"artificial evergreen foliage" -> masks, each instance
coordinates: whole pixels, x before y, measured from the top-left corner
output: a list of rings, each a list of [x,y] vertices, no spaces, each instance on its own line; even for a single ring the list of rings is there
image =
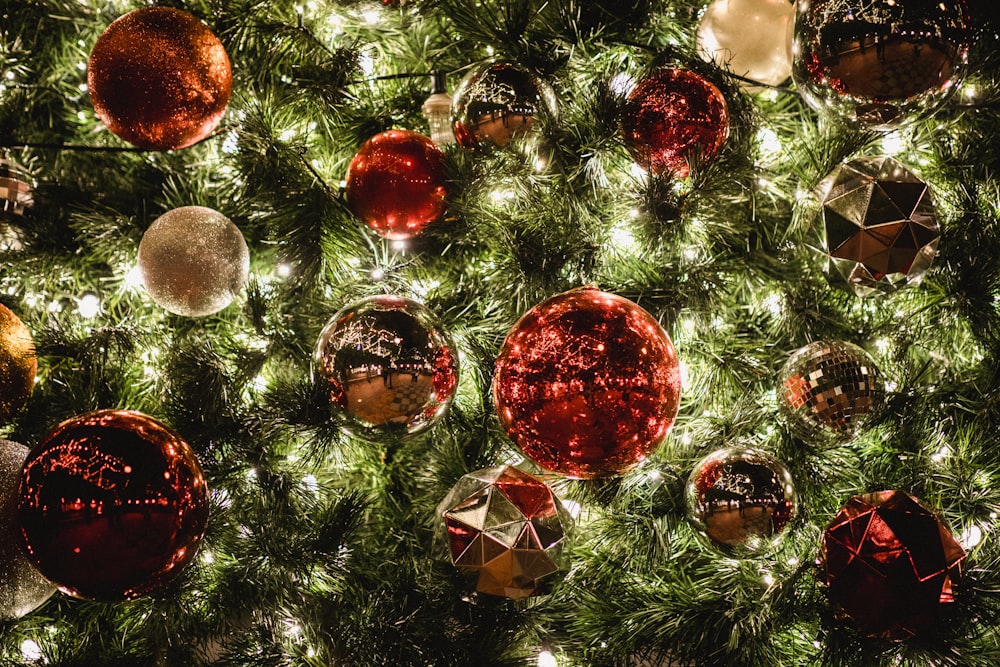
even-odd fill
[[[102,407],[138,409],[173,426],[197,451],[212,494],[209,528],[199,555],[179,578],[144,598],[114,605],[56,596],[24,619],[0,623],[0,665],[452,666],[523,665],[595,666],[1000,665],[1000,169],[1000,32],[993,0],[970,2],[975,31],[967,80],[937,115],[890,133],[859,131],[820,121],[790,87],[746,92],[737,80],[693,52],[702,0],[479,0],[167,0],[203,19],[225,45],[234,67],[233,100],[216,136],[174,153],[134,150],[99,125],[85,88],[88,51],[112,19],[146,4],[135,0],[0,0],[0,146],[36,177],[35,205],[11,227],[18,240],[0,251],[0,298],[33,332],[41,372],[32,399],[1,435],[30,446],[62,419]],[[463,473],[520,459],[495,416],[490,391],[494,359],[507,332],[520,315],[545,297],[589,283],[639,303],[666,327],[686,370],[679,417],[666,443],[638,470],[620,477],[586,482],[550,479],[558,495],[581,506],[569,553],[571,565],[545,596],[516,602],[472,594],[472,583],[451,565],[436,531],[435,507]],[[510,59],[546,75],[561,102],[558,114],[539,119],[547,166],[520,140],[503,150],[471,152],[448,145],[449,205],[447,216],[404,245],[377,238],[347,209],[340,184],[358,145],[390,127],[428,132],[419,108],[430,92],[430,70],[447,70],[451,91],[468,69],[494,56]],[[815,566],[822,530],[851,495],[882,489],[905,489],[941,515],[969,552],[952,611],[931,632],[901,644],[869,639],[835,616],[823,592]],[[359,440],[340,431],[310,370],[315,340],[329,316],[357,298],[387,292],[420,300],[438,315],[456,342],[463,363],[457,398],[445,418],[428,432],[409,439]],[[933,188],[943,231],[938,257],[923,283],[884,298],[862,299],[829,286],[811,250],[816,185],[845,158],[888,153],[917,170]],[[214,207],[239,226],[251,249],[251,282],[234,305],[204,319],[173,316],[155,305],[135,282],[136,248],[145,229],[164,211],[190,205]],[[800,510],[780,545],[749,558],[734,559],[703,545],[686,519],[682,488],[694,463],[710,451],[732,445],[757,447],[783,461],[794,477]],[[731,135],[715,160],[694,162],[690,181],[645,176],[633,170],[617,125],[626,90],[622,82],[663,64],[691,68],[721,88],[730,109]],[[797,438],[777,416],[775,377],[790,352],[821,337],[849,341],[870,351],[890,382],[886,408],[862,435],[844,447],[821,447]],[[87,293],[100,299],[97,314],[80,312]]]

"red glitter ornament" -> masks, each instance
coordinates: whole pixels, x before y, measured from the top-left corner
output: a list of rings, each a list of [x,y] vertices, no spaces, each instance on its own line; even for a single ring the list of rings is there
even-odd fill
[[[658,447],[672,427],[679,406],[681,378],[676,352],[666,332],[648,312],[627,299],[588,286],[557,295],[535,306],[516,323],[504,342],[496,365],[493,386],[495,408],[506,431],[527,457],[544,468],[572,478],[590,478],[622,473],[636,466]]]
[[[728,108],[724,97],[716,86],[696,73],[684,69],[664,68],[653,72],[641,81],[630,94],[622,113],[622,129],[626,147],[639,166],[658,174],[667,173],[681,179],[689,175],[688,158],[700,151],[701,157],[706,160],[713,158],[727,138],[729,131]]]
[[[202,21],[187,12],[165,7],[149,7],[130,12],[111,23],[94,45],[88,64],[88,90],[97,115],[111,131],[123,139],[141,148],[160,150],[177,149],[189,146],[209,136],[222,118],[231,95],[232,77],[230,61],[221,42]]]
[[[943,523],[913,497],[898,491],[881,491],[852,497],[826,530],[823,538],[822,551],[829,598],[866,634],[894,640],[905,640],[933,626],[938,619],[943,605],[953,602],[952,584],[960,574],[960,565],[966,554]]]
[[[121,410],[101,410],[64,421],[40,441],[29,454],[21,473],[17,509],[20,528],[28,556],[42,574],[67,594],[86,599],[113,601],[136,598],[172,580],[194,556],[205,531],[208,515],[208,491],[192,448],[167,426],[141,413]]]
[[[407,239],[422,232],[427,225],[441,217],[445,209],[445,200],[447,193],[445,156],[429,138],[409,130],[390,130],[371,137],[358,151],[349,165],[346,180],[346,194],[349,207],[366,224],[380,235],[389,239]]]

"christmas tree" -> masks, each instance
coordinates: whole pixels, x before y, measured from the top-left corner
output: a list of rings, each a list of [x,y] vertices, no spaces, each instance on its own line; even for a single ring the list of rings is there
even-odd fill
[[[148,24],[114,36],[108,26],[145,4],[129,0],[4,0],[0,12],[0,123],[2,218],[3,437],[31,448],[27,466],[8,448],[0,591],[39,590],[36,610],[0,609],[0,663],[7,665],[995,665],[1000,663],[1000,428],[1000,185],[1000,27],[991,1],[815,1],[799,6],[793,79],[789,79],[786,32],[755,18],[792,12],[782,0],[736,3],[713,29],[705,1],[449,0],[169,0],[165,33]],[[494,595],[452,562],[438,506],[469,472],[511,464],[545,481],[561,501],[562,555],[534,595]],[[493,375],[527,362],[503,343],[521,316],[546,300],[587,284],[622,298],[664,352],[646,368],[647,348],[602,324],[565,333],[559,350],[539,355],[557,366],[499,382],[494,405]],[[519,413],[523,396],[559,390],[567,362],[600,366],[618,392],[571,387],[567,406]],[[615,456],[563,469],[531,451],[530,440],[544,430],[543,449],[575,429]],[[99,481],[82,490],[66,482],[64,453],[100,440],[114,443]],[[139,581],[115,586],[162,537],[173,552]],[[650,429],[637,443],[613,442],[623,405]],[[71,531],[135,538],[86,544],[100,556],[76,565]],[[753,523],[748,489],[763,468],[767,521]],[[358,388],[392,400],[417,387],[417,408],[372,406]],[[731,48],[749,42],[762,50],[749,61],[778,66],[751,71]],[[737,509],[735,534],[712,520],[721,506]],[[904,209],[889,241],[880,231],[890,207]],[[59,592],[19,565],[24,549]],[[702,56],[709,28],[723,51],[714,62]],[[144,499],[143,509],[120,509],[120,492]],[[588,290],[560,298],[582,310]],[[705,457],[722,449],[738,452],[728,463]],[[852,586],[840,573],[865,569]]]

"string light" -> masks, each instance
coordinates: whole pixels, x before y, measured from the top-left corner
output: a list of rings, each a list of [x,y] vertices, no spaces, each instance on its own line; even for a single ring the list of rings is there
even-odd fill
[[[101,301],[97,294],[90,292],[86,292],[78,301],[77,309],[80,316],[86,319],[94,318],[100,313],[101,307]]]
[[[548,650],[544,650],[539,653],[537,661],[538,667],[558,667],[557,661],[554,655]]]
[[[32,662],[40,660],[43,656],[40,646],[33,639],[25,639],[20,646],[21,655],[24,660]]]

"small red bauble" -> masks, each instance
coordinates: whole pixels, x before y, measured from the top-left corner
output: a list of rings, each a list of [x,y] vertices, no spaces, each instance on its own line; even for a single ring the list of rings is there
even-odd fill
[[[189,445],[167,426],[141,413],[121,410],[102,410],[66,420],[43,438],[29,454],[21,473],[17,504],[18,522],[28,557],[45,577],[67,594],[86,599],[116,601],[138,597],[172,580],[195,555],[206,528],[208,513],[208,493],[202,472]]]
[[[943,605],[953,602],[953,583],[959,575],[964,551],[940,520],[910,495],[898,491],[881,491],[852,497],[826,530],[823,538],[822,553],[829,599],[866,634],[894,640],[905,640],[933,626],[939,618]]]
[[[88,89],[96,114],[115,135],[141,148],[159,150],[177,149],[189,146],[209,136],[221,119],[230,99],[232,88],[231,64],[223,45],[203,22],[187,12],[165,7],[150,7],[133,11],[112,22],[94,45],[88,64]]]
[[[622,128],[625,144],[631,155],[640,166],[657,174],[667,173],[679,178],[689,176],[688,158],[700,151],[701,157],[706,160],[713,158],[727,138],[729,131],[728,108],[724,97],[716,86],[696,73],[683,69],[666,68],[655,71],[642,80],[631,93],[623,109]]]
[[[516,323],[504,342],[496,364],[493,386],[495,408],[506,431],[526,456],[544,468],[572,478],[590,478],[618,474],[635,467],[659,446],[672,426],[679,407],[681,377],[678,359],[668,335],[648,312],[627,299],[588,286],[557,295],[535,306]]]
[[[415,132],[404,130],[390,130],[371,137],[358,151],[349,165],[346,180],[346,194],[349,207],[367,225],[381,236],[390,239],[407,239],[422,232],[430,223],[441,217],[445,209],[447,175],[444,154],[429,138]]]

